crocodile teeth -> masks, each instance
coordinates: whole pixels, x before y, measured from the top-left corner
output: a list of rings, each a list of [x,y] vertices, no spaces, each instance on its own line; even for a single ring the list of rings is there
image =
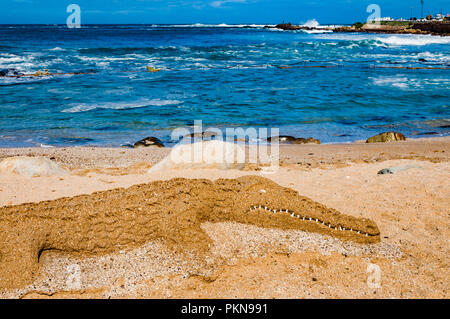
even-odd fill
[[[367,238],[368,234],[368,233],[366,233],[365,235]]]
[[[359,234],[360,234],[360,231],[356,232]]]
[[[318,219],[316,217],[316,222],[318,222]]]
[[[312,218],[309,218],[310,221],[312,221]]]
[[[305,217],[303,217],[303,222],[305,219]]]
[[[291,217],[294,217],[294,213],[293,214],[292,212]]]
[[[274,214],[276,214],[277,210],[274,210]]]
[[[337,230],[337,227],[335,227],[335,230]]]
[[[295,217],[300,218],[300,216],[298,215]]]

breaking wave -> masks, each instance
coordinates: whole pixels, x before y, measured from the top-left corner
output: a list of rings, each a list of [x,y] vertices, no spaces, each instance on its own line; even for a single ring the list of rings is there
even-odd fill
[[[314,28],[320,27],[319,26],[320,24],[319,23],[316,19],[313,19],[309,20],[301,26],[307,27]]]
[[[429,35],[409,35],[405,36],[399,36],[381,37],[377,37],[376,40],[389,45],[394,46],[421,46],[433,44],[450,44],[450,38],[446,37],[442,37]]]

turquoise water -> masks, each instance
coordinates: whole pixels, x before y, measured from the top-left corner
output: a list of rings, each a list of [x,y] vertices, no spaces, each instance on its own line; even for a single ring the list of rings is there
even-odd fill
[[[450,38],[412,35],[395,35],[282,32],[271,29],[255,28],[204,26],[107,25],[85,26],[81,29],[68,29],[64,26],[16,26],[0,25],[0,69],[13,68],[25,73],[48,69],[51,73],[84,72],[93,74],[75,75],[55,75],[38,78],[0,78],[0,147],[87,145],[118,146],[136,141],[147,136],[155,136],[170,144],[170,131],[179,127],[192,127],[194,120],[203,120],[203,127],[279,127],[281,134],[317,138],[325,142],[346,142],[361,139],[386,130],[397,130],[410,137],[449,135],[450,69],[399,69],[390,67],[405,67],[450,68]],[[144,72],[147,65],[162,69],[158,74]],[[304,68],[319,65],[331,68]],[[283,70],[278,66],[295,66]]]

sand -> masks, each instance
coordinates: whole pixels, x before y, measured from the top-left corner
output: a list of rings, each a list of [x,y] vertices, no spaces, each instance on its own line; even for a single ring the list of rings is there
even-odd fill
[[[379,228],[381,243],[363,244],[339,239],[329,234],[299,229],[280,229],[233,220],[227,221],[204,221],[200,228],[211,240],[207,260],[202,263],[175,252],[161,239],[153,239],[141,245],[97,255],[79,256],[51,250],[43,253],[39,260],[39,270],[34,282],[21,288],[2,291],[2,297],[47,298],[108,298],[112,297],[141,298],[380,298],[448,298],[450,290],[449,275],[449,246],[450,166],[449,162],[450,138],[433,138],[383,144],[294,145],[281,147],[281,167],[277,173],[263,176],[279,184],[345,215],[372,220]],[[56,162],[72,172],[68,177],[40,177],[28,178],[12,175],[0,175],[0,207],[67,197],[179,177],[214,180],[221,178],[235,179],[243,175],[259,174],[258,169],[250,165],[243,170],[182,170],[144,174],[148,169],[167,153],[166,149],[136,149],[68,148],[64,149],[0,149],[0,157],[32,154],[55,158]],[[378,170],[390,167],[412,167],[394,174],[378,175]],[[79,271],[80,285],[70,286],[67,282]],[[373,277],[379,278],[378,285],[367,284]],[[371,265],[379,268],[379,274]]]

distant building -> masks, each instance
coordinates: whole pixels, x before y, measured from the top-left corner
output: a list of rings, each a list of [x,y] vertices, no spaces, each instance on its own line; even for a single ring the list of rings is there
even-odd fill
[[[394,21],[394,19],[390,17],[382,17],[374,19],[374,21]]]
[[[383,17],[372,20],[373,22],[378,21],[382,22],[385,21],[403,21],[401,22],[408,21],[417,21],[421,22],[434,21],[439,21],[450,20],[450,13],[445,14],[447,15],[440,14],[436,14],[434,17],[431,13],[424,18],[420,18],[412,17],[410,19],[400,18],[394,19],[390,17]]]

